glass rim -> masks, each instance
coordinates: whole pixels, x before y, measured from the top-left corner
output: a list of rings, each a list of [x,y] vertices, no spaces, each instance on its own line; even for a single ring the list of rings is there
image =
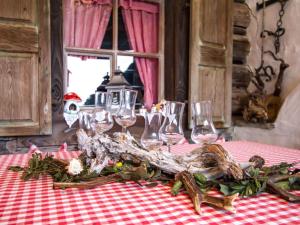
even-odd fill
[[[166,103],[172,103],[185,105],[187,103],[185,102],[177,101],[173,101],[169,100],[171,101],[167,100]]]
[[[203,103],[212,103],[212,101],[210,100],[202,100],[198,101],[194,101],[190,103],[192,104]]]
[[[157,112],[156,110],[156,112],[146,111],[145,114],[155,114],[162,115],[162,113],[161,112]]]

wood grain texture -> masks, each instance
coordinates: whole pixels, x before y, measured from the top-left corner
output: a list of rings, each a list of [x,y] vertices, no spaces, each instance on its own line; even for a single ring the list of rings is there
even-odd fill
[[[4,110],[1,109],[0,126],[0,136],[17,136],[30,135],[49,134],[51,131],[51,104],[50,81],[51,77],[50,64],[50,36],[49,0],[32,0],[18,1],[14,0],[7,4],[7,11],[1,15],[0,24],[0,78],[2,85],[7,85],[0,90],[0,95],[5,97],[3,104]],[[21,5],[26,13],[21,15],[20,10]],[[30,17],[25,15],[30,12]],[[23,22],[28,18],[28,23]],[[1,1],[0,5],[4,3]]]
[[[232,18],[233,2],[230,0],[219,0],[215,1],[203,0],[191,0],[190,31],[190,57],[189,102],[209,99],[213,101],[214,114],[214,122],[225,127],[229,127],[231,124],[231,100],[232,78],[232,26],[233,28]]]
[[[248,4],[240,3],[234,3],[233,14],[233,20],[234,26],[242,27],[243,28],[247,28],[249,25],[251,20],[251,16],[250,9],[247,5]]]
[[[166,6],[165,11],[166,18],[165,29],[165,92],[165,98],[168,100],[184,101],[187,100],[188,94],[188,57],[189,47],[188,43],[189,35],[189,8],[187,5],[188,1],[186,0],[172,1],[174,0],[166,0],[165,2]]]
[[[17,24],[4,24],[0,23],[0,48],[2,51],[19,52],[30,52],[37,53],[38,51],[38,31],[36,27],[34,26],[25,26]]]
[[[194,89],[191,93],[191,97],[190,101],[192,102],[199,101],[199,99],[204,100],[208,100],[212,101],[213,107],[213,117],[214,121],[224,121],[226,99],[225,100],[226,96],[224,95],[226,86],[224,86],[226,78],[226,69],[224,68],[208,67],[204,66],[204,67],[200,66],[198,72],[197,76],[194,76],[193,83],[199,88],[198,90]]]
[[[39,121],[37,107],[39,103],[37,94],[38,86],[37,60],[35,54],[19,53],[9,53],[11,54],[0,55],[0,79],[1,83],[0,98],[1,103],[0,118],[0,136],[15,136],[17,133],[21,135],[27,135],[39,132]]]
[[[165,99],[170,100],[174,100],[183,102],[188,99],[188,93],[189,77],[188,73],[189,41],[189,0],[166,0],[165,3],[165,62],[164,60],[165,68]],[[186,128],[188,123],[187,113],[188,111],[188,105],[186,105],[184,114],[183,123],[183,127]]]
[[[226,63],[226,49],[222,47],[223,48],[213,48],[210,46],[202,45],[204,46],[200,46],[200,59],[201,65],[211,66],[215,66],[224,67],[224,66]]]
[[[246,37],[247,31],[247,27],[249,26],[251,19],[251,14],[250,10],[248,6],[245,2],[238,3],[237,4],[235,0],[233,17],[234,23],[233,31],[234,29],[233,46],[233,62],[232,87],[232,113],[234,117],[242,115],[242,112],[246,104],[247,104],[248,96],[247,88],[250,82],[251,76],[251,72],[247,65],[247,57],[250,51],[250,44],[248,38]]]
[[[247,33],[247,29],[245,28],[235,26],[234,28],[233,26],[233,33],[239,35],[246,35]]]
[[[246,89],[247,88],[233,86],[232,91],[232,114],[235,115],[242,115],[242,112],[245,106],[247,105],[248,101],[249,95]]]
[[[233,87],[241,87],[246,89],[250,83],[251,78],[252,74],[249,67],[245,65],[233,65],[233,69],[232,82]]]
[[[250,44],[249,40],[246,36],[238,35],[233,35],[233,62],[236,64],[246,64],[247,60],[247,56],[249,55],[250,51]]]
[[[64,107],[63,96],[64,92],[63,87],[63,74],[64,76],[63,67],[63,29],[62,22],[63,24],[62,13],[62,0],[58,0],[54,1],[51,1],[51,8],[50,6],[51,14],[51,85],[52,107],[52,125],[53,123],[52,135],[47,136],[43,136],[19,137],[17,141],[17,148],[26,148],[33,143],[40,147],[43,146],[51,146],[55,149],[63,143],[66,142],[70,145],[76,145],[77,143],[75,132],[74,130],[65,134],[63,131],[67,129],[67,125],[64,120],[63,113],[63,105]]]
[[[37,61],[35,54],[29,54],[12,53],[8,54],[0,54],[0,77],[1,81],[0,98],[1,103],[0,118],[0,123],[11,121],[17,121],[24,120],[30,122],[38,122],[37,114],[38,96],[35,90],[38,90]]]
[[[40,130],[39,134],[48,135],[52,133],[52,121],[51,98],[51,52],[50,29],[50,0],[39,0],[38,6],[39,5],[38,15],[39,27],[39,45],[41,46],[39,54],[39,72],[38,70],[39,76],[39,116]]]
[[[27,22],[34,22],[36,18],[34,12],[36,9],[35,1],[33,0],[0,0],[0,19],[5,20],[17,20]]]
[[[248,38],[246,37],[247,31],[247,27],[249,26],[251,19],[251,13],[249,8],[245,1],[239,1],[235,0],[233,18],[234,24],[233,31],[234,29],[233,46],[233,62],[232,87],[232,114],[234,117],[238,115],[242,115],[243,109],[247,103],[248,95],[247,88],[250,82],[251,76],[251,72],[247,65],[247,57],[250,51],[250,44]]]
[[[229,15],[228,12],[224,11],[227,7],[227,0],[217,0],[213,1],[205,0],[200,0],[200,8],[198,20],[199,20],[199,35],[200,39],[203,44],[220,46],[221,47],[227,45],[227,36],[226,36],[228,28],[228,24],[226,22]]]
[[[53,121],[59,121],[63,119],[63,105],[64,107],[63,96],[64,92],[63,85],[64,67],[63,69],[63,29],[62,0],[51,1],[51,75],[51,79],[52,111],[52,115]],[[55,122],[54,122],[53,126],[55,126]]]

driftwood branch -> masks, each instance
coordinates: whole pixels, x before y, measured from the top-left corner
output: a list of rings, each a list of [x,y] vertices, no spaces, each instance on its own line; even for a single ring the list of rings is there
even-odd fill
[[[267,186],[269,190],[273,193],[277,194],[283,198],[284,199],[290,202],[300,202],[300,196],[295,195],[283,189],[276,186],[276,182],[277,182],[289,179],[289,178],[294,177],[300,178],[300,173],[296,173],[298,174],[288,175],[275,175],[269,178],[267,182]]]
[[[77,134],[79,146],[87,156],[87,163],[93,171],[100,173],[103,168],[107,165],[109,160],[118,161],[122,155],[127,154],[139,159],[142,161],[146,161],[165,172],[171,174],[176,174],[183,171],[187,171],[192,174],[197,173],[201,173],[209,179],[217,178],[226,174],[233,177],[234,179],[239,180],[243,178],[243,172],[240,166],[221,145],[214,144],[212,145],[206,145],[200,148],[198,148],[187,154],[182,156],[173,154],[173,153],[166,151],[149,151],[141,147],[131,136],[121,133],[115,133],[115,137],[110,137],[104,134],[93,136],[95,137],[89,137],[84,130],[78,130]]]
[[[112,175],[105,176],[94,178],[93,180],[89,181],[77,182],[79,183],[73,182],[54,182],[53,185],[53,189],[58,189],[73,188],[84,189],[93,188],[97,186],[104,185],[110,183],[116,182],[120,180],[120,177],[114,174]]]
[[[202,203],[206,203],[213,206],[235,213],[236,211],[235,207],[233,205],[234,200],[238,197],[239,194],[235,194],[231,196],[221,197],[209,196],[211,195],[201,193],[201,192],[196,184],[194,177],[189,172],[185,171],[184,171],[177,174],[175,179],[181,181],[184,185],[184,186],[188,193],[194,205],[194,208],[197,213],[201,214],[201,205]]]

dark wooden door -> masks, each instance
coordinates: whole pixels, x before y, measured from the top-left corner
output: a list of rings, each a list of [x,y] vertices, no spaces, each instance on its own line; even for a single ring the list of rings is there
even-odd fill
[[[203,100],[211,100],[213,104],[213,120],[218,127],[228,127],[231,123],[231,97],[232,61],[232,10],[233,0],[191,0],[190,23],[190,61],[189,84],[189,102]]]
[[[51,134],[51,89],[50,44],[50,30],[49,7],[50,1],[46,0],[0,0],[0,136],[38,135],[43,134]]]

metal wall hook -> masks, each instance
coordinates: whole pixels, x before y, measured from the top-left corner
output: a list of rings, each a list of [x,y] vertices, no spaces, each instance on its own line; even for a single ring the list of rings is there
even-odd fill
[[[279,3],[283,1],[289,1],[287,0],[267,0],[269,1],[265,1],[265,3],[263,2],[261,3],[257,2],[256,5],[256,11],[258,11],[264,8],[264,3],[266,8],[267,7],[273,4],[278,2]]]

